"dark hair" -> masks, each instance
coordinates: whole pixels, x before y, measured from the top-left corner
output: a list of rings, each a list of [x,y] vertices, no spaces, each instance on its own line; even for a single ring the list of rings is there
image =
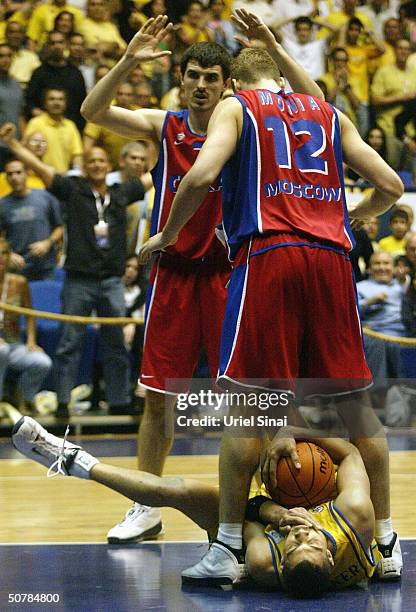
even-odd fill
[[[65,99],[67,102],[67,90],[61,87],[58,86],[54,87],[50,86],[46,88],[45,88],[42,93],[42,101],[43,105],[46,101],[46,98],[49,92],[52,91],[58,91],[64,93]]]
[[[242,83],[252,85],[259,81],[262,77],[277,80],[280,78],[280,73],[276,64],[266,50],[249,48],[250,49],[244,49],[232,60],[231,67],[231,72],[232,78],[239,79]]]
[[[311,598],[322,597],[324,593],[330,590],[331,586],[330,578],[331,568],[329,562],[323,567],[315,564],[307,560],[303,560],[292,568],[286,563],[283,566],[282,576],[284,586],[291,595],[298,598]]]
[[[359,26],[362,30],[363,27],[363,24],[361,20],[360,19],[356,17],[352,17],[348,22],[348,28],[353,25]]]
[[[57,14],[54,20],[54,25],[53,30],[58,31],[60,33],[62,33],[57,30],[57,24],[60,18],[64,15],[69,15],[72,21],[72,28],[71,33],[73,32],[75,20],[74,18],[74,14],[69,11],[65,10],[63,10]]]
[[[335,55],[339,52],[342,52],[346,54],[347,58],[349,57],[348,54],[347,50],[343,47],[342,46],[338,46],[338,47],[333,48],[330,54],[331,59],[334,59]]]
[[[371,132],[375,130],[379,130],[381,132],[382,136],[382,143],[381,148],[379,154],[383,159],[386,159],[387,154],[386,135],[384,130],[378,126],[376,125],[369,129],[364,139],[367,144],[369,144],[369,139]]]
[[[313,23],[309,17],[305,16],[298,16],[294,21],[294,25],[295,29],[298,29],[298,26],[304,24],[308,25],[311,29],[313,27]]]
[[[76,37],[81,37],[85,43],[85,39],[84,35],[78,32],[71,32],[73,33],[69,34],[68,39],[69,41],[73,41],[71,40]]]
[[[391,223],[393,220],[398,219],[402,219],[406,221],[406,223],[409,223],[409,217],[406,211],[399,208],[393,209],[389,221]]]
[[[224,81],[230,77],[230,69],[231,57],[227,51],[220,45],[214,42],[202,42],[193,44],[184,54],[180,63],[182,75],[185,74],[188,62],[192,60],[196,62],[205,69],[218,64],[222,69]]]
[[[8,156],[4,163],[4,168],[6,172],[6,166],[11,163],[14,162],[18,162],[22,164],[26,171],[27,167],[25,163],[25,162],[18,158],[14,156]]]

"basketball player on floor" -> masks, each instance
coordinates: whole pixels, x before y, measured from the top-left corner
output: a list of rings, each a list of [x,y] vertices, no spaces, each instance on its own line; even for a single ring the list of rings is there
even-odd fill
[[[160,475],[173,441],[170,432],[177,392],[187,390],[188,380],[192,377],[202,346],[206,349],[212,376],[216,376],[219,360],[219,347],[230,267],[225,250],[215,236],[215,226],[221,222],[221,186],[215,181],[210,187],[200,211],[185,227],[176,243],[158,256],[151,273],[152,289],[148,297],[144,347],[140,382],[146,389],[145,409],[138,436],[138,463],[141,470]],[[132,111],[110,105],[117,87],[140,62],[152,60],[164,54],[159,51],[158,44],[171,29],[164,16],[147,22],[131,41],[123,58],[94,88],[83,103],[81,110],[86,119],[127,137],[151,140],[161,151],[153,173],[156,192],[150,233],[155,234],[163,228],[179,183],[194,162],[204,141],[208,122],[227,85],[230,57],[224,49],[215,43],[194,44],[184,55],[181,64],[184,90],[189,110],[178,113],[144,109]],[[156,536],[162,529],[160,510],[135,504],[121,523],[109,531],[108,540],[112,543],[132,542]],[[275,56],[300,91],[321,92],[314,82],[281,50]],[[182,387],[167,388],[168,379],[183,380]]]
[[[400,546],[390,520],[388,447],[384,431],[363,391],[371,384],[371,375],[365,361],[348,252],[352,245],[343,187],[342,159],[377,188],[359,202],[349,215],[355,220],[384,213],[401,195],[404,187],[397,175],[361,138],[353,125],[347,118],[321,99],[279,91],[277,67],[263,50],[246,49],[232,63],[232,79],[239,94],[220,103],[211,117],[206,141],[194,165],[180,185],[167,222],[161,234],[151,238],[143,248],[142,259],[174,242],[181,228],[197,210],[208,189],[223,169],[223,224],[233,265],[222,337],[219,382],[238,384],[254,378],[274,389],[282,390],[282,385],[292,392],[296,378],[324,379],[327,388],[317,387],[310,393],[333,395],[352,440],[360,451],[370,479],[372,499],[376,515],[376,538],[383,556],[377,570],[383,578],[400,577],[402,566]],[[223,437],[220,454],[220,520],[218,541],[197,565],[183,572],[184,578],[205,580],[238,578],[244,510],[252,475],[257,467],[260,439],[253,437],[235,437],[228,431]],[[257,38],[269,41],[271,34],[258,18],[242,9],[237,12],[239,26]],[[272,440],[263,460],[263,481],[273,483],[278,441]],[[242,410],[237,406],[232,408],[237,416]]]
[[[268,496],[258,495],[249,500],[246,509],[246,521],[244,529],[244,542],[246,547],[245,564],[249,576],[258,583],[276,588],[283,587],[296,596],[319,596],[331,588],[342,589],[372,577],[380,555],[374,537],[375,522],[368,477],[361,457],[355,446],[343,440],[334,438],[313,440],[327,451],[338,466],[335,500],[324,503],[308,511],[303,508],[288,510],[274,502]],[[213,537],[217,533],[219,498],[217,487],[194,480],[177,477],[159,477],[152,474],[112,466],[101,462],[78,446],[51,435],[32,418],[24,416],[14,427],[12,440],[15,447],[27,457],[50,468],[48,474],[59,473],[92,480],[124,495],[137,502],[155,507],[172,507],[184,513]],[[279,432],[281,436],[304,439],[311,431],[289,428]],[[298,461],[297,454],[292,452],[292,461]],[[213,576],[212,585],[218,580]],[[243,573],[243,565],[238,569]]]

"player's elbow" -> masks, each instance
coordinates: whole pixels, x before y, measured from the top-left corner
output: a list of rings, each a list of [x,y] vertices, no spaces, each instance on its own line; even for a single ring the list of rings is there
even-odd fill
[[[83,102],[80,109],[80,113],[85,120],[91,122],[96,122],[103,113],[103,110],[96,110],[93,105],[89,102],[87,96]]]
[[[381,189],[394,203],[403,195],[404,191],[404,186],[402,181],[398,175],[392,170],[387,178],[387,180],[385,180]]]

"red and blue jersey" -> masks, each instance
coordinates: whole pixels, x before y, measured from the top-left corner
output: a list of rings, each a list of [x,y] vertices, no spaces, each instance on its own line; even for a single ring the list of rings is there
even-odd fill
[[[347,251],[353,247],[354,243],[347,215],[343,178],[341,140],[338,117],[333,107],[325,102],[308,95],[281,92],[277,93],[259,89],[239,92],[236,97],[243,107],[243,127],[237,150],[224,168],[222,175],[223,191],[223,224],[232,260],[242,242],[253,236],[273,232],[288,232],[333,245]]]
[[[151,222],[151,235],[161,231],[166,223],[173,201],[181,180],[190,169],[195,161],[198,154],[207,136],[194,133],[190,128],[188,118],[188,110],[178,112],[168,112],[163,125],[161,144],[158,161],[152,172],[156,192]],[[181,231],[175,244],[166,248],[166,252],[182,256],[191,259],[201,259],[207,257],[226,257],[225,250],[215,235],[215,228],[221,221],[221,197],[222,189],[221,182],[217,181],[210,189],[202,205]]]

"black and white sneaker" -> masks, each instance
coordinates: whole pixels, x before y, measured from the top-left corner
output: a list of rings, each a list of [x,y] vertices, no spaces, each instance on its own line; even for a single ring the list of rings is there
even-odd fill
[[[15,425],[12,432],[12,442],[15,448],[24,455],[48,468],[47,477],[55,476],[59,474],[86,479],[90,479],[90,471],[99,461],[78,445],[72,444],[66,440],[69,430],[67,426],[64,438],[59,438],[51,434],[31,417],[23,416]]]
[[[396,532],[391,541],[388,545],[383,545],[379,544],[377,545],[382,557],[377,565],[377,574],[380,579],[386,581],[397,580],[401,579],[403,564],[402,554],[399,539]]]

